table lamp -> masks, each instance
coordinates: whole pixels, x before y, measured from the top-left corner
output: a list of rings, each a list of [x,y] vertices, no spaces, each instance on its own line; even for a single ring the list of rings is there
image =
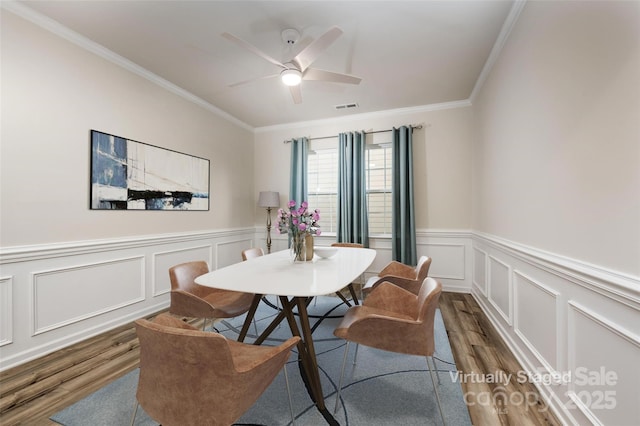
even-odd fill
[[[267,238],[266,242],[267,246],[267,253],[270,253],[271,245],[271,238],[270,234],[271,226],[271,209],[280,207],[280,197],[278,192],[270,191],[263,191],[259,193],[258,206],[262,207],[267,209]]]

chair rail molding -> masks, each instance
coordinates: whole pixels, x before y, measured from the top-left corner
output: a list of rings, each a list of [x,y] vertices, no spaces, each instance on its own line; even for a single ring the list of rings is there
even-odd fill
[[[595,291],[604,292],[606,296],[611,297],[619,296],[620,301],[631,301],[636,308],[640,303],[640,277],[634,276],[599,266],[524,245],[484,233],[473,232],[474,243],[482,243],[496,248],[520,259],[525,262],[530,263],[575,283],[589,288]]]
[[[211,230],[194,232],[135,236],[129,236],[106,239],[64,242],[47,244],[4,247],[0,247],[0,265],[15,262],[30,261],[55,257],[125,249],[184,242],[188,242],[213,238],[233,237],[235,235],[245,235],[249,232],[253,232],[253,228],[238,228],[234,229]]]

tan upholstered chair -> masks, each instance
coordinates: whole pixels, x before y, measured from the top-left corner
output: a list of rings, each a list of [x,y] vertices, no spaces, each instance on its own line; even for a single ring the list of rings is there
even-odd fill
[[[335,330],[333,335],[347,340],[334,413],[338,408],[346,359],[350,342],[397,353],[425,356],[442,418],[444,424],[444,417],[434,376],[435,364],[433,370],[429,361],[433,362],[432,356],[435,350],[434,327],[435,314],[442,288],[441,284],[433,278],[425,278],[417,295],[388,282],[380,283],[367,297],[361,306],[351,307]]]
[[[432,259],[426,256],[421,256],[415,268],[396,261],[391,262],[376,276],[369,278],[365,284],[363,290],[364,294],[368,294],[371,290],[384,281],[388,281],[413,293],[417,294],[425,278],[427,278]]]
[[[332,243],[331,246],[334,247],[362,248],[363,248],[363,244],[353,243],[348,243],[340,242],[338,243]],[[353,285],[355,283],[349,283],[347,287],[350,293],[355,305],[360,305]],[[341,293],[338,292],[337,294],[348,306],[352,306],[343,298]],[[362,286],[361,288],[361,297],[362,295]],[[361,284],[363,283],[358,283]]]
[[[242,251],[242,259],[243,261],[264,255],[264,251],[260,248],[259,247],[256,247],[248,249]]]
[[[165,426],[231,425],[249,409],[272,382],[285,365],[292,349],[299,341],[300,337],[293,337],[276,347],[251,345],[230,340],[217,333],[203,332],[178,319],[167,314],[160,314],[153,322],[143,319],[136,321],[136,328],[140,343],[140,373],[136,396],[138,402],[150,417]],[[131,422],[135,420],[137,406]]]
[[[194,280],[199,276],[209,272],[206,262],[202,261],[193,261],[174,266],[169,269],[171,285],[171,294],[170,313],[177,315],[204,319],[203,326],[204,330],[207,319],[226,318],[236,317],[247,312],[251,306],[253,298],[253,294],[217,289],[199,285]]]

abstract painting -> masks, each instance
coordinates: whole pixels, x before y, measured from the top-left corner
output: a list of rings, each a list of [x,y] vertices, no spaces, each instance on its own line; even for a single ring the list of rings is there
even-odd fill
[[[209,210],[209,160],[112,135],[91,129],[91,209],[110,210]]]

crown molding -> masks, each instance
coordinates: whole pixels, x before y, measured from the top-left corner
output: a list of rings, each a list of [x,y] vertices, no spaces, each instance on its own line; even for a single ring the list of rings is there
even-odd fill
[[[54,20],[41,14],[26,6],[16,1],[4,1],[0,2],[1,8],[11,12],[52,33],[133,73],[161,87],[166,90],[179,96],[249,131],[254,131],[253,127],[186,90],[168,81],[97,43],[83,36]]]
[[[269,126],[259,127],[254,129],[254,133],[262,133],[281,130],[288,130],[302,128],[307,128],[311,126],[315,126],[332,125],[337,123],[350,122],[357,120],[361,120],[384,117],[397,116],[448,109],[467,107],[471,106],[470,100],[461,100],[448,102],[411,107],[402,108],[349,115],[350,116],[337,117],[299,122],[295,122]]]
[[[516,0],[513,5],[505,21],[483,68],[475,84],[469,99],[470,102],[473,103],[484,84],[487,78],[501,53],[506,42],[525,5],[527,0]]]
[[[281,130],[304,128],[375,118],[404,115],[471,106],[500,54],[527,0],[516,0],[513,5],[502,27],[501,31],[481,72],[468,99],[441,103],[355,114],[347,116],[280,124],[271,126],[254,127],[246,123],[188,91],[168,81],[97,43],[75,32],[56,21],[39,13],[17,1],[9,0],[1,0],[0,8],[7,10],[75,44],[80,47],[101,57],[197,105],[246,130],[256,133],[262,133]]]

